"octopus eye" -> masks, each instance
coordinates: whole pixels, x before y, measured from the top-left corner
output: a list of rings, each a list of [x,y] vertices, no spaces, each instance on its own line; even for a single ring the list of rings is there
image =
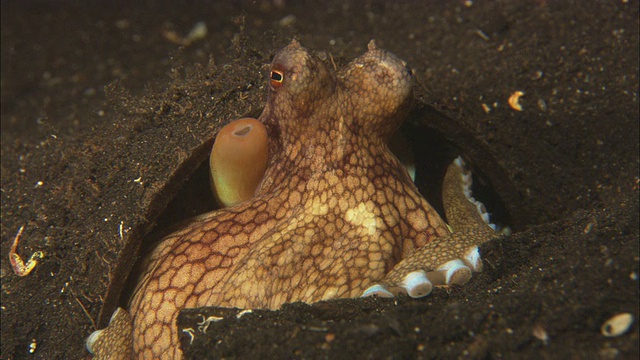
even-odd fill
[[[270,74],[270,83],[273,88],[276,89],[282,86],[284,79],[284,73],[278,70],[272,70]]]

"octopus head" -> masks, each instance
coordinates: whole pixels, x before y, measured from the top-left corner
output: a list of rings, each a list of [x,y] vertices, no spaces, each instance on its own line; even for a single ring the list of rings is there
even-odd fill
[[[317,108],[319,104],[327,101],[334,93],[336,82],[334,74],[324,62],[312,54],[294,39],[290,44],[276,55],[272,62],[269,77],[269,89],[266,112],[272,116],[278,118],[281,126],[294,126],[296,125],[287,123],[293,121],[298,124],[304,123]]]
[[[377,47],[373,39],[368,45],[368,51],[348,64],[338,75],[343,81],[347,92],[352,95],[348,98],[352,103],[352,107],[358,109],[356,120],[367,135],[389,137],[400,127],[410,106],[413,95],[412,90],[412,76],[406,63],[395,55]]]

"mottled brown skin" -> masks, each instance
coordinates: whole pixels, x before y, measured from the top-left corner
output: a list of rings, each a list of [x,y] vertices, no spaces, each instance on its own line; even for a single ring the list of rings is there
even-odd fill
[[[447,261],[464,258],[469,271],[482,271],[482,263],[478,257],[477,262],[469,263],[469,251],[477,251],[477,246],[501,234],[483,220],[481,213],[485,213],[484,206],[467,196],[463,190],[470,190],[471,182],[470,174],[463,166],[458,166],[454,163],[448,167],[443,180],[443,192],[442,196],[445,213],[448,223],[454,232],[447,236],[437,238],[418,249],[410,256],[405,258],[395,266],[384,278],[380,283],[393,293],[406,292],[401,286],[406,275],[414,271],[421,271],[437,270]],[[446,276],[446,272],[430,271],[428,278],[436,285],[450,284],[442,277]],[[482,206],[482,210],[477,208]]]
[[[422,266],[424,270],[433,270],[443,262],[459,256],[465,251],[443,251],[443,255],[423,254],[415,258],[416,250],[430,243],[436,243],[446,250],[449,231],[441,218],[420,194],[404,168],[387,148],[386,141],[398,129],[407,113],[412,97],[411,74],[402,60],[370,43],[368,51],[337,72],[294,41],[277,55],[271,66],[271,78],[267,104],[259,120],[269,128],[270,161],[262,182],[251,200],[195,218],[187,227],[166,237],[152,253],[132,298],[129,311],[133,319],[133,348],[139,358],[180,358],[176,318],[180,308],[211,306],[250,308],[278,308],[282,303],[296,301],[315,302],[323,299],[357,297],[373,284],[381,283],[394,290],[407,272]],[[403,258],[407,267],[403,270],[391,271]]]
[[[119,359],[129,359],[133,357],[132,328],[132,321],[130,316],[123,308],[118,308],[112,316],[108,327],[102,330],[97,331],[92,334],[88,340],[88,343],[91,343],[91,351],[93,352],[95,359],[105,360],[108,359],[114,360]]]
[[[412,96],[410,74],[404,63],[392,54],[373,48],[336,74],[323,62],[294,42],[275,57],[271,69],[283,73],[282,83],[272,82],[266,107],[259,120],[279,133],[272,147],[274,152],[262,183],[253,199],[237,206],[200,216],[186,228],[165,238],[151,256],[150,265],[133,296],[130,311],[134,319],[134,348],[137,355],[150,358],[179,353],[175,321],[180,308],[210,305],[246,308],[276,308],[285,302],[298,301],[313,302],[325,299],[358,296],[368,287],[381,279],[399,261],[430,240],[448,233],[444,222],[418,192],[403,167],[387,148],[385,142],[402,123]]]

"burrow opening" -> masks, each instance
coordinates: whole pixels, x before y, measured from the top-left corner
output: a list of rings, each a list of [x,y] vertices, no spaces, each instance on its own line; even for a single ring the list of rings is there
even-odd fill
[[[421,193],[440,215],[444,217],[441,193],[444,174],[447,167],[457,156],[462,156],[473,174],[473,185],[472,189],[474,198],[485,205],[491,217],[491,222],[501,226],[508,226],[515,231],[524,225],[520,219],[526,218],[526,214],[518,214],[514,218],[512,208],[507,207],[504,199],[514,199],[520,197],[511,186],[505,171],[495,171],[501,167],[493,158],[486,147],[481,144],[470,132],[463,129],[451,119],[431,107],[425,105],[415,107],[399,131],[403,136],[415,160],[415,183]],[[163,236],[175,230],[180,224],[197,215],[212,211],[217,209],[209,181],[209,159],[201,163],[179,190],[156,221],[156,225],[142,243],[138,263],[130,274],[120,297],[119,306],[126,307],[139,275],[139,264]],[[496,182],[501,186],[495,187]]]

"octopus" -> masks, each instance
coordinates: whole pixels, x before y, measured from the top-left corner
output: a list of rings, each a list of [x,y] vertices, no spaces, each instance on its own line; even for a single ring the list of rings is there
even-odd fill
[[[117,358],[163,359],[181,357],[176,321],[180,309],[204,306],[276,309],[284,303],[300,301],[310,303],[329,299],[365,296],[393,297],[403,293],[415,298],[428,295],[436,285],[464,285],[482,265],[478,246],[496,235],[484,207],[472,198],[469,189],[471,177],[460,157],[445,172],[442,195],[447,223],[421,195],[403,165],[389,150],[387,143],[406,117],[413,98],[411,73],[404,61],[370,42],[366,52],[338,71],[293,40],[275,56],[270,67],[267,102],[260,118],[234,121],[218,133],[211,157],[212,181],[216,197],[227,207],[193,218],[182,228],[164,238],[147,257],[127,310],[117,308],[107,328],[94,332],[87,341],[87,347],[98,359]]]

